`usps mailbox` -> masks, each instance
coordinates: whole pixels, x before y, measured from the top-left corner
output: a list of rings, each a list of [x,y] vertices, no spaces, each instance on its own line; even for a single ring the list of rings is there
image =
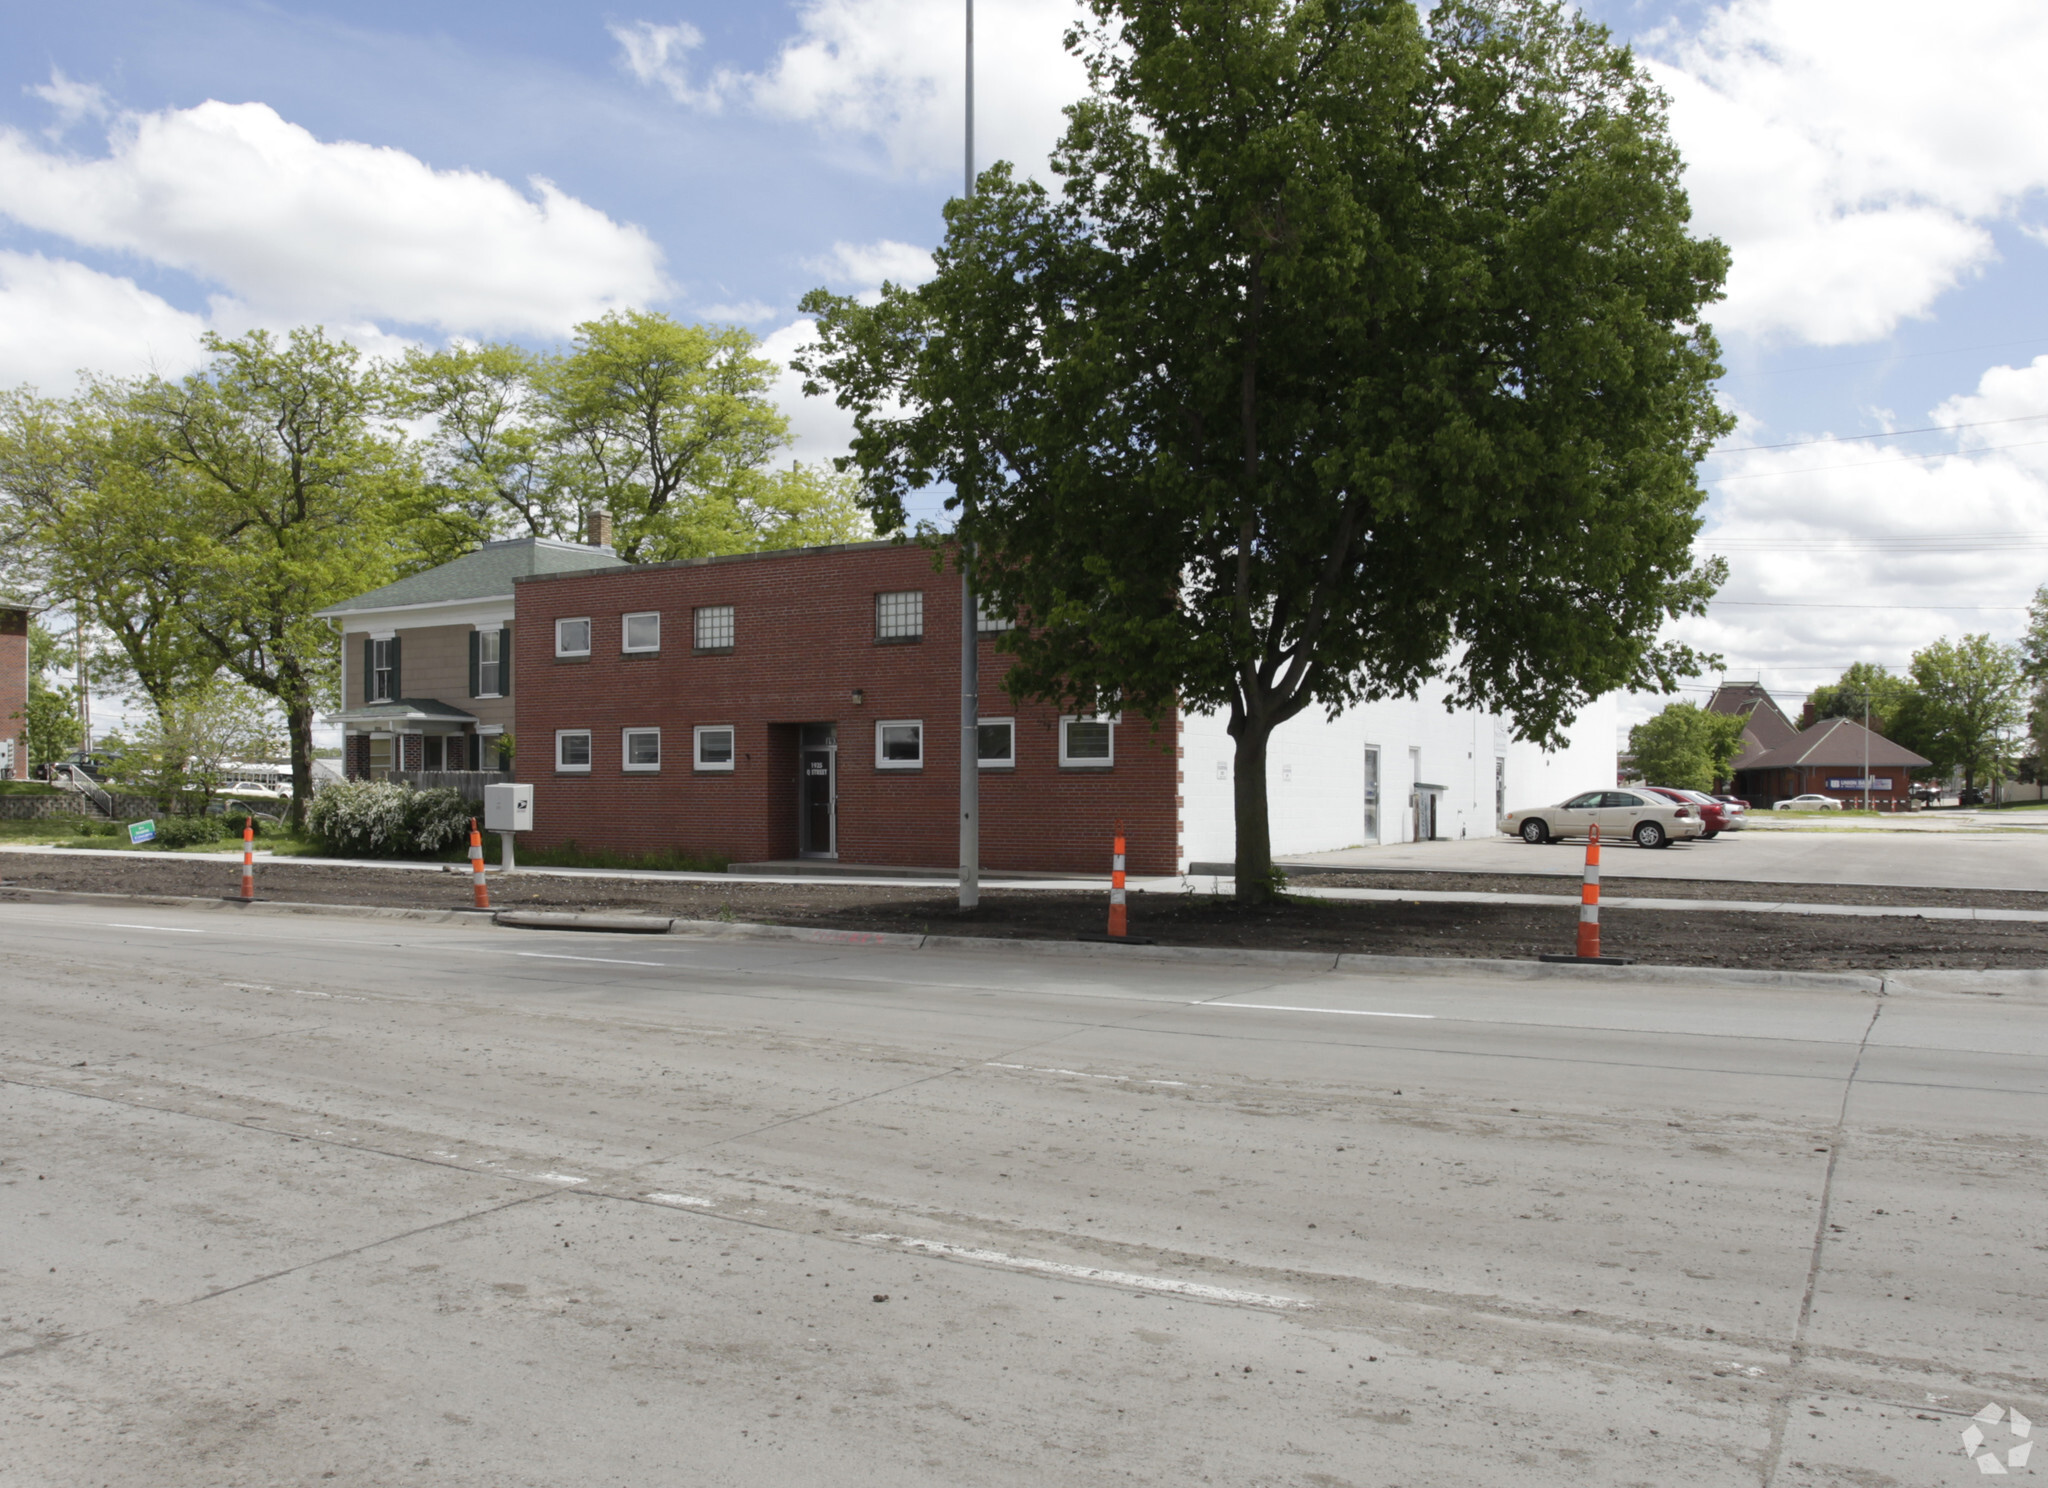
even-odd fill
[[[530,784],[514,783],[510,784],[493,784],[485,786],[485,829],[498,833],[525,831],[533,829],[534,789]]]

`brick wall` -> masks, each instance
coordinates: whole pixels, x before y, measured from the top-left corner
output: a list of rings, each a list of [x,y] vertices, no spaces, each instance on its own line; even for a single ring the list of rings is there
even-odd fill
[[[852,864],[947,867],[957,862],[960,595],[957,575],[935,572],[926,550],[878,544],[520,580],[514,645],[518,778],[536,785],[536,846],[577,842],[631,852],[673,849],[751,861],[791,857],[798,848],[798,728],[826,721],[837,726],[838,857]],[[982,855],[986,867],[1105,873],[1115,821],[1126,822],[1134,873],[1171,873],[1177,862],[1177,720],[1153,728],[1133,715],[1116,727],[1111,769],[1060,768],[1057,711],[1040,704],[1014,704],[1000,686],[1009,659],[982,641],[982,717],[1017,719],[1017,767],[981,771]],[[924,639],[907,645],[876,643],[875,595],[905,589],[924,593]],[[921,720],[925,729],[925,766],[913,772],[877,768],[875,724],[881,720]],[[734,605],[735,643],[730,654],[697,654],[692,643],[695,608]],[[735,769],[717,774],[694,769],[693,728],[727,724],[735,729]],[[651,610],[662,615],[662,649],[655,656],[621,653],[622,615]],[[659,727],[663,760],[657,773],[633,774],[622,769],[622,732]],[[584,776],[555,769],[555,733],[566,728],[592,731],[592,769]],[[571,616],[592,621],[591,655],[574,660],[555,657],[555,620]]]
[[[26,722],[29,670],[28,626],[30,613],[24,609],[0,606],[0,738],[14,740],[14,764],[12,779],[28,779],[28,752]]]

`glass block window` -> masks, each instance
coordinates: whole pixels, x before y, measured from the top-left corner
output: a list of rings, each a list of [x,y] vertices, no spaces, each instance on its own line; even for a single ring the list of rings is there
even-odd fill
[[[729,772],[734,769],[735,751],[735,730],[730,726],[700,726],[695,729],[695,766],[697,770]]]
[[[564,730],[556,733],[556,769],[561,772],[588,773],[591,766],[591,733],[587,730]]]
[[[877,639],[884,641],[904,641],[921,639],[924,632],[924,591],[902,591],[877,594]]]
[[[627,772],[653,772],[659,770],[661,761],[660,734],[659,729],[625,729],[622,735],[622,767]]]
[[[976,600],[977,618],[977,632],[984,635],[1005,632],[1014,628],[1015,624],[1013,620],[991,612],[986,602],[978,595]]]
[[[1073,717],[1061,719],[1060,727],[1060,763],[1063,767],[1104,768],[1113,765],[1113,724],[1107,719]]]
[[[657,652],[661,645],[661,617],[658,611],[625,614],[622,618],[622,650],[626,652]]]
[[[589,656],[591,649],[591,621],[586,617],[566,619],[558,619],[556,623],[556,655],[560,657]]]
[[[921,769],[923,762],[923,726],[921,721],[879,721],[876,725],[876,760],[878,769]]]
[[[694,612],[694,646],[697,651],[731,651],[735,644],[735,610],[733,605],[699,606]]]
[[[978,722],[977,733],[978,766],[982,769],[1010,769],[1015,767],[1015,725],[1013,719],[983,719]]]

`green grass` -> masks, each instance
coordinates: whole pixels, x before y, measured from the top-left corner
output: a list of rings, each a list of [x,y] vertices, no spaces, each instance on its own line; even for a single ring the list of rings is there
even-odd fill
[[[41,782],[0,780],[0,795],[47,796],[66,794],[58,788]]]

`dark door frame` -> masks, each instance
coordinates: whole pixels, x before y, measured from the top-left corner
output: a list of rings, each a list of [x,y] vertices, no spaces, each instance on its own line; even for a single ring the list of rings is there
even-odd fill
[[[836,859],[838,855],[837,808],[836,726],[830,723],[800,725],[799,730],[797,795],[799,857]],[[825,820],[829,841],[822,849],[813,842],[811,761],[820,756],[824,762]]]

